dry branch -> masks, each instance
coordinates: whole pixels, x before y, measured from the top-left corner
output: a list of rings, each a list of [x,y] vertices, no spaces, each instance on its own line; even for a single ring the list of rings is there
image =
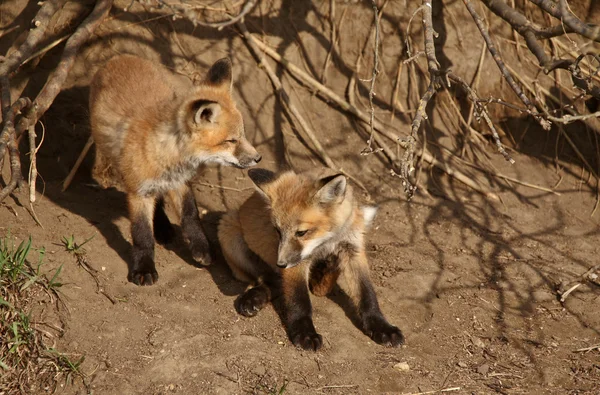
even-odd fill
[[[370,132],[370,136],[367,142],[367,147],[363,150],[363,154],[368,154],[376,152],[372,147],[375,131],[374,127],[375,111],[373,101],[375,94],[374,90],[377,76],[379,73],[379,51],[380,37],[379,12],[376,1],[372,0],[372,6],[374,13],[374,27],[375,31],[374,48],[374,63],[372,71],[372,75],[370,80],[369,99],[369,106],[370,118],[369,122]]]
[[[550,0],[528,0],[535,4],[543,10],[557,19],[561,21],[561,24],[564,24],[566,29],[598,42],[600,42],[600,26],[586,24],[569,11],[565,0],[558,0],[557,2]]]
[[[521,88],[516,82],[506,67],[493,42],[484,24],[483,20],[476,11],[470,0],[462,0],[474,20],[487,45],[489,51],[505,79],[511,88],[525,105],[531,114],[545,130],[549,130],[551,126],[550,122],[547,120],[539,113],[534,105],[524,93]]]
[[[8,153],[10,162],[11,178],[9,182],[0,192],[0,203],[22,183],[21,167],[18,148],[16,141],[16,135],[14,125],[15,116],[23,110],[31,106],[31,101],[25,97],[18,100],[11,106],[11,102],[9,82],[7,76],[0,77],[1,101],[3,120],[3,127],[0,136],[0,157],[4,157],[6,148],[8,148]]]
[[[245,40],[246,44],[257,61],[260,67],[264,69],[274,87],[277,94],[281,100],[286,110],[292,115],[292,119],[296,119],[306,134],[324,163],[330,168],[335,170],[339,169],[324,149],[307,122],[291,101],[281,82],[254,42],[244,23],[238,21],[237,26]]]
[[[343,110],[348,112],[355,116],[369,126],[370,116],[349,103],[327,87],[321,84],[315,79],[286,59],[271,48],[250,34],[250,39],[258,46],[260,50],[279,63],[296,78],[302,83],[315,91],[317,95],[326,101],[334,103]],[[396,140],[398,136],[388,130],[388,126],[384,125],[376,119],[373,123],[376,131],[392,140]]]
[[[70,70],[75,62],[75,58],[80,48],[91,36],[96,28],[101,24],[108,14],[112,6],[113,0],[98,0],[92,12],[79,26],[73,35],[67,41],[60,62],[34,101],[33,105],[17,125],[16,130],[17,135],[19,135],[37,122],[40,118],[48,109],[56,97],[60,92]]]
[[[49,0],[44,2],[32,22],[33,26],[25,41],[17,50],[13,52],[0,63],[0,76],[8,76],[20,67],[24,60],[29,58],[44,37],[45,32],[52,17],[66,2],[66,0]]]
[[[538,39],[541,38],[549,38],[559,36],[568,32],[572,32],[575,30],[563,25],[559,25],[549,29],[543,29],[535,25],[521,13],[510,6],[502,0],[482,0],[485,5],[493,12],[511,25],[512,29],[524,37],[527,46],[531,52],[537,59],[545,74],[549,74],[553,70],[558,68],[570,71],[574,84],[578,87],[595,97],[600,99],[600,88],[586,81],[578,65],[578,62],[570,59],[553,59],[546,53],[544,48]]]
[[[199,18],[199,14],[198,10],[203,10],[209,8],[203,5],[198,6],[187,4],[184,2],[174,3],[170,3],[164,0],[137,0],[142,4],[148,4],[160,9],[161,8],[168,8],[172,13],[173,19],[180,18],[186,18],[194,24],[206,27],[215,28],[219,31],[228,26],[234,25],[239,22],[243,22],[244,17],[252,10],[257,3],[257,0],[248,0],[245,2],[238,15],[231,17],[227,20],[219,22],[207,22]]]

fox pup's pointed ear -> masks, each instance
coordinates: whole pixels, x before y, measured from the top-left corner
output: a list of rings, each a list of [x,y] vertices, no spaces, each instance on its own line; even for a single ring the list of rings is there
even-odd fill
[[[215,62],[211,67],[208,72],[205,82],[210,85],[229,90],[231,89],[233,81],[232,76],[232,64],[229,58],[224,58]]]
[[[259,168],[255,168],[248,171],[248,175],[255,185],[258,191],[264,195],[268,197],[265,188],[268,184],[275,180],[276,174],[270,170]]]
[[[324,204],[341,203],[344,199],[347,185],[347,181],[345,176],[341,174],[330,176],[323,178],[318,181],[319,190],[316,192],[315,197],[319,202]]]
[[[210,101],[203,100],[199,100],[194,102],[192,106],[192,110],[194,115],[194,122],[199,125],[204,124],[215,123],[221,112],[221,107],[218,103]]]

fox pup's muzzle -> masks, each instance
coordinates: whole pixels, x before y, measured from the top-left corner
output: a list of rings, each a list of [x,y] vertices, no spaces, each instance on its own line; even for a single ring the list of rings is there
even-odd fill
[[[258,155],[252,158],[244,159],[240,160],[236,167],[243,169],[257,165],[260,161],[261,161],[262,157],[260,154],[256,154]]]

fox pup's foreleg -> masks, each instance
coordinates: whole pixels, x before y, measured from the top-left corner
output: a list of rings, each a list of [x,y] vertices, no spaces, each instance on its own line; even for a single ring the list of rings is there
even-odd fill
[[[396,346],[404,343],[404,338],[400,330],[387,322],[380,309],[375,291],[370,279],[367,257],[364,251],[350,248],[344,250],[339,254],[341,274],[340,279],[340,286],[346,291],[353,301],[364,333],[377,343],[383,345]]]
[[[281,270],[283,295],[284,299],[284,322],[287,329],[288,335],[293,344],[307,350],[318,350],[322,345],[322,336],[316,332],[312,319],[312,307],[309,294],[308,279],[308,269],[306,264],[300,264],[293,267]]]
[[[135,194],[128,194],[128,203],[131,223],[133,264],[130,269],[129,280],[138,285],[153,285],[158,279],[158,274],[155,267],[154,258],[154,238],[152,224],[154,215],[155,203],[155,197],[140,196]]]

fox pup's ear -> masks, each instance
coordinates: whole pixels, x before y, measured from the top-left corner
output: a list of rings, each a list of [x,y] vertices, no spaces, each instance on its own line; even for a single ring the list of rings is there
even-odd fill
[[[229,58],[222,58],[214,63],[209,70],[205,82],[210,85],[229,90],[231,89],[233,80],[232,79],[232,64]]]
[[[201,100],[195,101],[192,106],[192,110],[194,114],[194,122],[199,125],[204,124],[215,123],[217,119],[221,112],[221,107],[218,103],[211,101]]]
[[[258,191],[264,195],[268,197],[265,188],[268,184],[275,180],[276,174],[270,170],[259,168],[255,168],[248,171],[248,175],[255,185]]]
[[[316,192],[315,197],[320,203],[324,204],[341,203],[344,199],[347,185],[347,181],[345,176],[341,174],[325,177],[319,180],[318,183],[319,190]]]

